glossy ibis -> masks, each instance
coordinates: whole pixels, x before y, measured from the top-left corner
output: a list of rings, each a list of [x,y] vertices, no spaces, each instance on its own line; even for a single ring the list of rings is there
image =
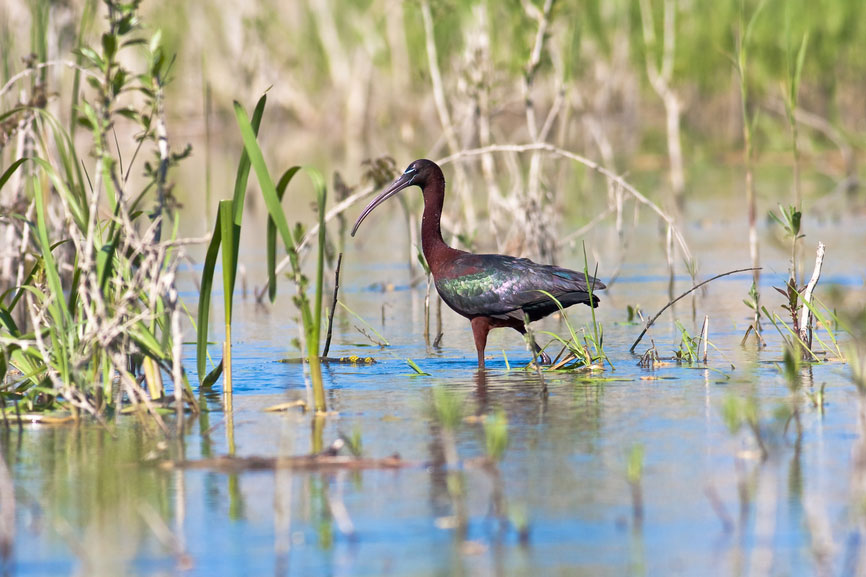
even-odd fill
[[[540,290],[550,293],[565,307],[580,303],[598,307],[598,297],[590,294],[585,273],[554,266],[538,264],[528,259],[495,254],[474,254],[449,247],[442,238],[440,223],[445,191],[445,179],[440,167],[430,160],[420,159],[411,163],[402,175],[372,201],[362,212],[352,230],[353,237],[361,222],[379,205],[403,189],[413,185],[422,188],[424,203],[422,223],[422,249],[433,276],[438,293],[446,304],[456,312],[470,320],[477,352],[479,368],[485,368],[484,355],[488,332],[493,328],[510,327],[525,335],[525,314],[532,322],[559,310],[556,304]],[[533,340],[532,347],[543,363],[550,364],[550,359]],[[593,292],[605,288],[604,284],[593,277],[588,276]]]

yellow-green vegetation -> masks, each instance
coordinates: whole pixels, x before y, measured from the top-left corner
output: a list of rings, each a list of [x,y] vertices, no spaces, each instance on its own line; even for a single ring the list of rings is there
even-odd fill
[[[2,392],[4,406],[23,403],[28,411],[63,408],[101,418],[126,404],[143,405],[162,423],[154,402],[164,396],[162,373],[172,376],[176,411],[183,412],[185,401],[196,408],[180,359],[182,309],[175,280],[180,251],[175,240],[179,218],[168,172],[189,154],[189,148],[172,153],[166,130],[165,89],[174,61],[164,49],[160,34],[144,32],[139,23],[138,3],[108,3],[104,31],[92,42],[79,38],[74,76],[86,85],[73,101],[73,110],[66,126],[48,107],[47,68],[32,64],[23,75],[3,89],[19,88],[31,98],[0,110],[4,143],[13,160],[0,175],[3,204],[0,220],[4,236],[0,299],[0,377],[6,384]],[[124,158],[118,145],[118,130],[134,131],[133,156]],[[45,35],[35,37],[37,55],[45,56]],[[77,126],[88,133],[72,141]],[[34,16],[47,18],[47,13],[34,10]],[[33,23],[38,32],[48,22]]]

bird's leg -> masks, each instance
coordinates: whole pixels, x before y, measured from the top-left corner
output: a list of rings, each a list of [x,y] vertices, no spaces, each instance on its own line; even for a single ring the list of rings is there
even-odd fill
[[[552,364],[552,361],[548,354],[544,352],[534,339],[533,337],[530,344],[535,357],[538,357],[541,364],[548,365]],[[513,327],[520,333],[525,336],[527,331],[523,325]]]
[[[484,317],[476,317],[471,320],[471,324],[478,357],[478,369],[485,369],[484,353],[486,348],[487,336],[491,327],[489,321]]]

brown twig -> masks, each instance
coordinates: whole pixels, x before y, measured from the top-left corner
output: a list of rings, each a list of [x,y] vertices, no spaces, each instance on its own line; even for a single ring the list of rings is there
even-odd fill
[[[719,278],[742,272],[752,271],[757,270],[754,268],[744,268],[730,271],[717,275],[694,286],[674,299],[670,301],[649,320],[646,325],[629,350],[632,353],[648,330],[664,311],[677,302],[699,288]]]
[[[335,273],[335,283],[332,303],[328,319],[328,328],[324,347],[322,353],[322,357],[327,357],[329,350],[332,336],[333,320],[334,315],[337,304],[339,287],[340,274],[343,252],[339,253]]]

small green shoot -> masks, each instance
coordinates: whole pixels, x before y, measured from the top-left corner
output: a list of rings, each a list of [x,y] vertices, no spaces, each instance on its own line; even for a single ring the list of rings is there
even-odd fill
[[[416,374],[412,376],[431,376],[429,373],[425,372],[411,359],[407,357],[406,362],[409,367],[412,368],[415,373]]]

